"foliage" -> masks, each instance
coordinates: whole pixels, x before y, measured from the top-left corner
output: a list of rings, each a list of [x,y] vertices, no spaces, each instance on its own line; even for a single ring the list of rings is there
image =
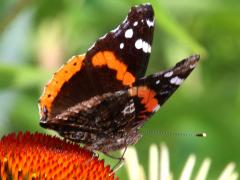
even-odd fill
[[[239,55],[240,43],[239,35],[240,29],[239,12],[240,2],[236,0],[193,1],[189,0],[176,1],[158,0],[150,0],[154,7],[156,16],[156,26],[151,58],[148,69],[148,74],[159,71],[172,65],[181,59],[191,54],[198,53],[202,56],[202,61],[190,77],[171,99],[165,105],[143,128],[143,137],[136,147],[140,155],[140,162],[147,171],[147,154],[150,144],[159,142],[159,140],[166,142],[172,153],[172,171],[178,173],[181,169],[181,164],[192,151],[200,158],[211,157],[213,162],[211,176],[215,178],[229,161],[240,162],[240,148],[238,144],[240,123],[239,119],[240,113],[240,74],[239,70],[240,64]],[[115,27],[125,16],[132,5],[145,2],[141,0],[100,0],[78,0],[72,1],[62,0],[42,1],[19,0],[1,0],[0,6],[0,135],[18,130],[45,131],[38,126],[38,116],[37,101],[42,91],[44,85],[54,71],[72,55],[84,53],[97,38]],[[181,132],[190,132],[203,131],[207,133],[208,137],[204,139],[192,137],[174,136],[162,136],[158,134],[144,133],[151,130]],[[123,178],[126,174],[122,168],[118,173]]]

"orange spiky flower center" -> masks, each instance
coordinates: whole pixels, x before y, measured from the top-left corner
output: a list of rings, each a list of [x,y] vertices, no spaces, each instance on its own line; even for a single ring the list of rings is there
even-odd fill
[[[93,153],[85,149],[80,147],[76,144],[66,142],[56,137],[51,136],[38,133],[32,134],[28,132],[26,133],[11,134],[3,137],[0,141],[0,175],[2,180],[7,179],[115,179],[114,175],[111,170],[109,166],[104,166],[104,161],[99,159],[93,155]]]

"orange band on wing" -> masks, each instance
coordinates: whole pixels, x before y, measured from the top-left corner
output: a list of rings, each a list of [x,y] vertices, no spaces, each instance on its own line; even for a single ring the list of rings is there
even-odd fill
[[[77,55],[79,56],[74,56],[63,66],[55,73],[53,77],[47,85],[45,86],[44,91],[41,97],[40,98],[40,112],[43,111],[44,107],[46,107],[49,113],[50,111],[51,113],[51,107],[52,103],[58,94],[60,90],[64,84],[66,82],[76,73],[81,69],[85,56],[83,55]]]
[[[140,86],[138,87],[134,87],[129,89],[129,94],[132,96],[136,96],[140,98],[141,98],[141,104],[143,104],[144,105],[146,110],[149,112],[153,112],[154,110],[158,105],[158,100],[155,98],[156,92],[150,89],[146,86]]]
[[[120,80],[125,85],[131,86],[135,81],[136,80],[134,76],[129,72],[127,72],[127,67],[121,60],[117,59],[113,52],[109,51],[101,51],[103,52],[98,52],[97,54],[93,56],[92,61],[93,66],[106,66],[111,69],[116,71],[117,72],[116,77],[116,79]]]

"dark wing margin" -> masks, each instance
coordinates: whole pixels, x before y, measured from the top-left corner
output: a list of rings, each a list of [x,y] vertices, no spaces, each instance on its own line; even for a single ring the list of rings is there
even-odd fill
[[[200,58],[200,55],[193,55],[177,63],[174,67],[164,71],[157,73],[151,75],[140,79],[136,82],[136,86],[129,89],[131,96],[133,96],[136,112],[137,119],[143,120],[147,120],[150,116],[159,110],[160,108],[167,100],[177,89],[189,75],[195,67]]]

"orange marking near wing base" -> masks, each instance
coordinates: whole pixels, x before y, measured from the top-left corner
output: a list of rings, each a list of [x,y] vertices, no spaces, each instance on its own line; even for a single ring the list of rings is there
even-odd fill
[[[129,85],[129,86],[133,84],[135,82],[135,78],[134,75],[133,77],[131,73],[127,72],[126,72],[123,79],[123,84],[125,85]]]
[[[148,112],[153,112],[156,107],[157,105],[158,107],[158,100],[154,97],[156,96],[156,92],[150,89],[146,86],[140,86],[138,87],[134,87],[129,89],[128,91],[131,96],[139,96],[137,97],[141,98],[141,104],[143,104]]]
[[[51,110],[51,107],[52,103],[58,94],[65,82],[66,82],[76,73],[81,69],[85,55],[77,55],[79,56],[74,56],[63,66],[55,73],[53,77],[47,85],[45,86],[44,91],[41,97],[40,98],[40,117],[42,112],[45,106],[50,114]]]
[[[102,66],[106,66],[110,69],[114,70],[117,72],[116,77],[116,79],[120,80],[125,85],[131,86],[135,81],[136,80],[134,76],[129,72],[127,72],[127,65],[126,65],[119,59],[117,59],[113,52],[109,51],[101,51],[103,52],[98,52],[97,54],[93,56],[92,61],[93,66],[97,66],[101,67]]]

